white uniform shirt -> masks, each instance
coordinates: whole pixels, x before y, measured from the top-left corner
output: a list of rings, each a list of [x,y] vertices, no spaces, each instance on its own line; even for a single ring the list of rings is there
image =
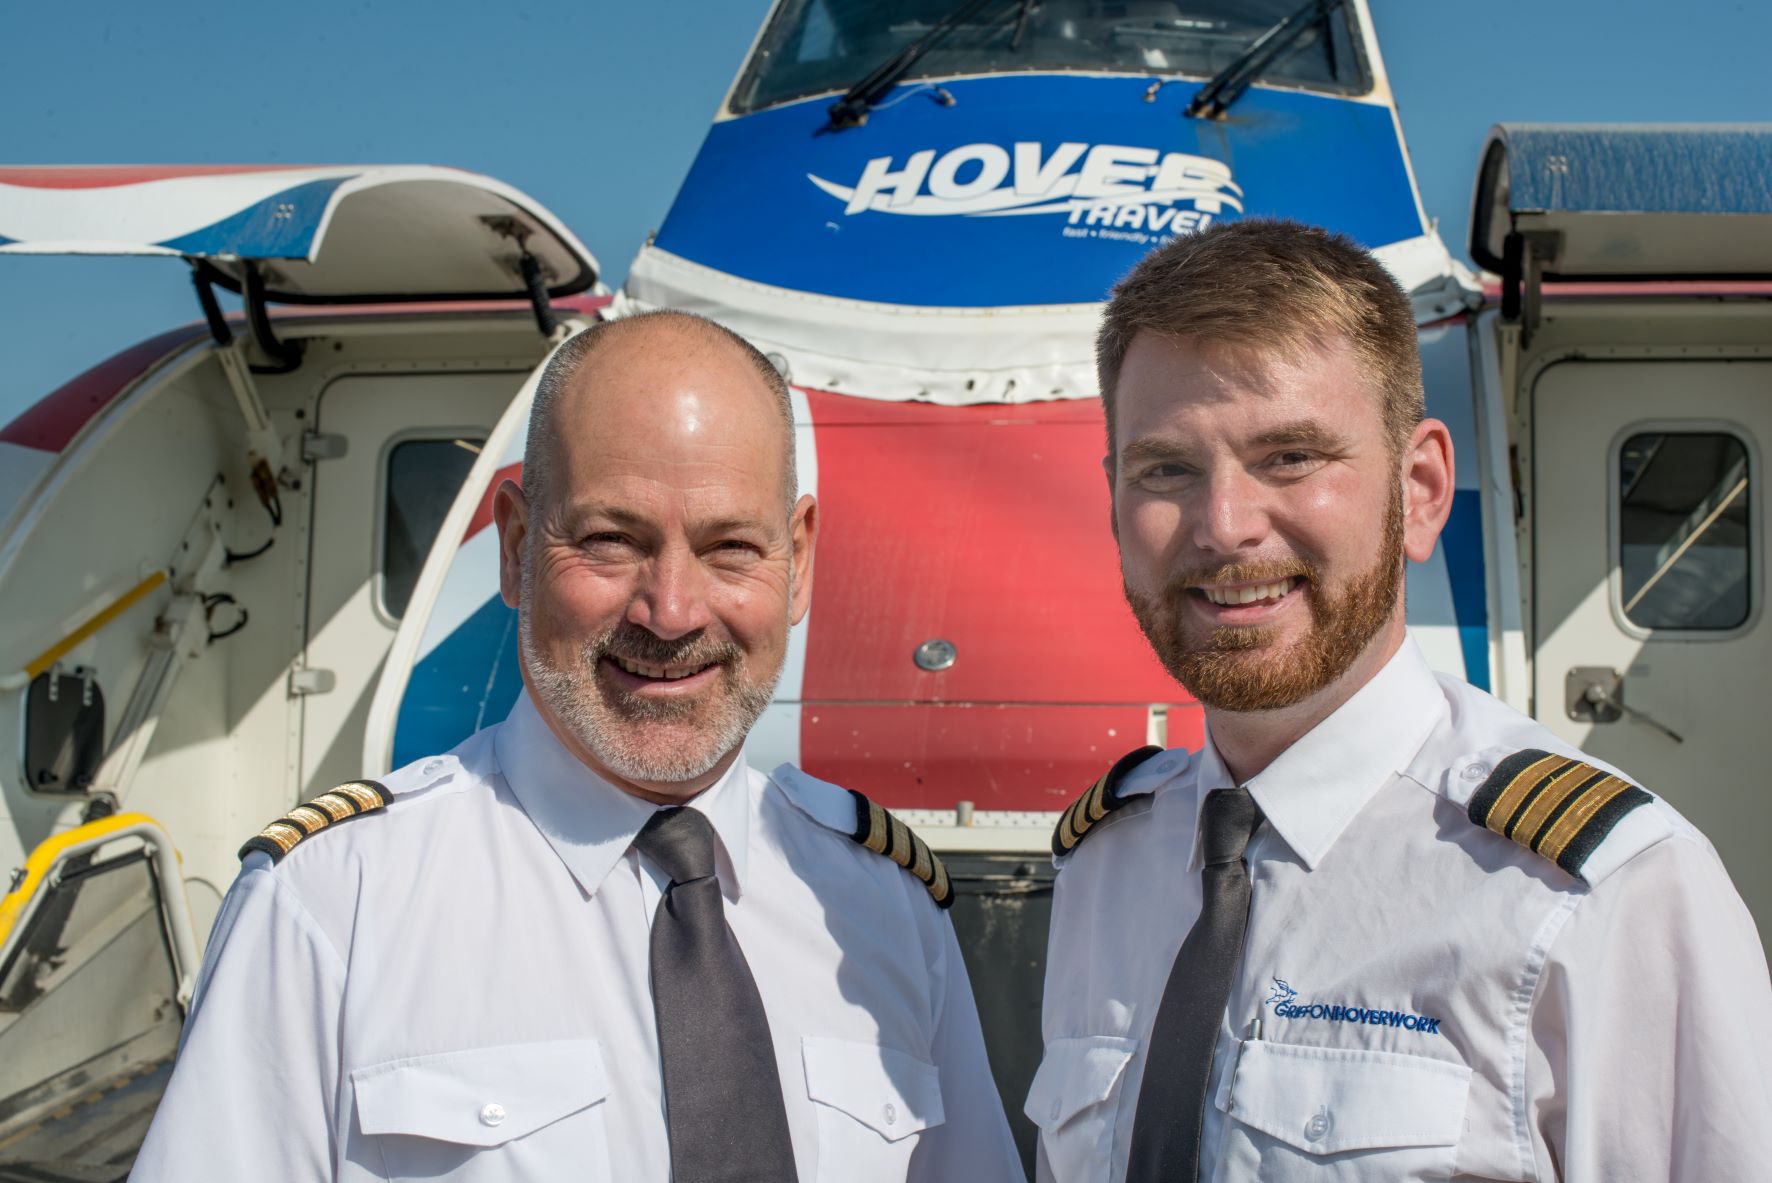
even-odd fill
[[[277,864],[251,854],[217,919],[178,1062],[131,1179],[191,1183],[251,1180],[660,1181],[669,1179],[669,1155],[649,973],[649,928],[667,880],[629,845],[655,807],[600,781],[562,747],[525,696],[506,722],[386,779],[395,803],[310,836]],[[849,794],[785,768],[768,778],[739,761],[692,805],[711,820],[727,918],[753,972],[769,1019],[798,1174],[803,1181],[1004,1181],[1022,1179],[952,927],[919,880],[845,836],[855,817]]]
[[[1606,1183],[1677,1179],[1699,1183],[1772,1178],[1772,987],[1755,925],[1707,841],[1660,800],[1629,813],[1586,861],[1583,880],[1468,819],[1466,805],[1498,760],[1525,747],[1577,755],[1537,724],[1461,681],[1435,677],[1411,642],[1344,706],[1246,784],[1268,819],[1249,847],[1253,894],[1243,962],[1221,1028],[1203,1125],[1202,1181],[1485,1179]],[[1044,1056],[1025,1109],[1042,1129],[1039,1179],[1091,1183],[1124,1179],[1149,1034],[1175,954],[1201,909],[1196,817],[1205,793],[1234,783],[1209,743],[1197,760],[1173,750],[1144,763],[1121,786],[1133,799],[1095,826],[1060,864],[1044,999]]]

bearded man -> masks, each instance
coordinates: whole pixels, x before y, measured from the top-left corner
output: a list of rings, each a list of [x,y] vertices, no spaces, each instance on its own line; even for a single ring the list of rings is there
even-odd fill
[[[1772,988],[1755,926],[1709,843],[1670,807],[1474,687],[1431,672],[1404,627],[1404,562],[1429,559],[1454,497],[1449,430],[1426,415],[1411,303],[1372,257],[1346,239],[1297,224],[1250,219],[1217,226],[1154,251],[1116,288],[1097,341],[1109,447],[1105,464],[1127,598],[1157,656],[1204,708],[1207,741],[1198,753],[1144,749],[1126,756],[1064,814],[1053,842],[1059,864],[1044,1001],[1044,1054],[1026,1113],[1041,1127],[1039,1178],[1074,1183],[1222,1180],[1745,1180],[1772,1172]]]
[[[808,611],[819,516],[812,496],[797,497],[790,395],[778,372],[749,344],[711,321],[661,312],[596,326],[562,345],[538,379],[521,482],[495,490],[503,600],[517,608],[524,692],[505,722],[377,782],[352,782],[293,812],[247,843],[244,866],[217,920],[177,1065],[132,1177],[147,1180],[387,1180],[774,1183],[796,1179],[994,1183],[1022,1178],[946,907],[954,891],[937,859],[897,821],[862,797],[784,766],[766,775],[747,766],[743,741],[772,696],[792,625]]]

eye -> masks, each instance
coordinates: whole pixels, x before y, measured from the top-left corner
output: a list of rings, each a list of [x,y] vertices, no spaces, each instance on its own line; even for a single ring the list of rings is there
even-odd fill
[[[1289,449],[1274,454],[1267,460],[1267,466],[1271,469],[1283,474],[1303,473],[1312,470],[1322,462],[1322,458],[1314,452],[1301,449]]]
[[[595,551],[604,552],[626,547],[631,544],[631,540],[624,534],[614,531],[599,531],[590,533],[581,538],[579,545],[583,548]]]
[[[1145,488],[1161,491],[1176,488],[1192,475],[1192,470],[1182,463],[1171,461],[1150,464],[1138,471],[1134,482]]]
[[[707,552],[710,558],[723,563],[742,562],[758,557],[762,554],[761,548],[754,542],[739,538],[730,538],[717,541]]]

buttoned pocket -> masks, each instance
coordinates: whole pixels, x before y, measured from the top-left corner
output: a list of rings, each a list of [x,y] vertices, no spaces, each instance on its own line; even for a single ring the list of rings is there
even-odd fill
[[[370,1145],[367,1159],[378,1159],[385,1179],[461,1183],[483,1180],[553,1180],[568,1174],[596,1181],[610,1176],[603,1103],[610,1091],[598,1041],[585,1039],[496,1046],[393,1060],[352,1070],[358,1129]]]
[[[939,1073],[934,1066],[913,1055],[870,1043],[819,1037],[803,1037],[802,1052],[808,1097],[813,1101],[818,1123],[818,1180],[827,1181],[903,1180],[919,1133],[944,1122]]]
[[[1464,1065],[1427,1057],[1359,1049],[1311,1047],[1252,1040],[1241,1045],[1233,1072],[1217,1098],[1219,1108],[1231,1118],[1224,1145],[1226,1177],[1253,1177],[1257,1166],[1263,1179],[1358,1180],[1378,1178],[1404,1180],[1444,1178],[1452,1174],[1463,1129],[1471,1071]]]
[[[1039,1127],[1042,1149],[1052,1177],[1065,1183],[1096,1183],[1109,1177],[1114,1133],[1118,1118],[1125,1069],[1138,1045],[1134,1039],[1108,1036],[1087,1036],[1048,1040],[1024,1106],[1024,1114]]]

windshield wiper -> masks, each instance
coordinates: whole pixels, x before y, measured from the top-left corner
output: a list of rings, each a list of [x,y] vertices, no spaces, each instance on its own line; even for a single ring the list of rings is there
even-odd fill
[[[1309,0],[1303,6],[1262,34],[1236,59],[1211,79],[1196,95],[1184,113],[1189,118],[1222,118],[1229,108],[1272,63],[1307,31],[1319,22],[1325,22],[1345,0]]]
[[[932,27],[850,88],[829,110],[829,121],[825,129],[839,131],[860,126],[865,123],[872,108],[881,101],[923,56],[958,28],[994,4],[1001,4],[1004,0],[966,0]],[[1016,8],[1025,16],[1029,0],[1017,0]],[[1021,29],[1018,23],[1016,37],[1019,42]]]

